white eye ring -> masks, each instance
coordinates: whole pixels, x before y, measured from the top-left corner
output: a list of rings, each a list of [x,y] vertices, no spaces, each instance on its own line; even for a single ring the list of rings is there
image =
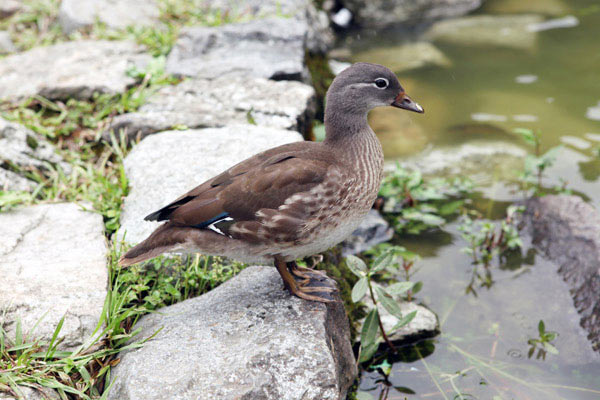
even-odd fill
[[[375,80],[373,84],[373,85],[379,89],[386,89],[389,85],[389,81],[385,78],[381,77],[376,79]]]

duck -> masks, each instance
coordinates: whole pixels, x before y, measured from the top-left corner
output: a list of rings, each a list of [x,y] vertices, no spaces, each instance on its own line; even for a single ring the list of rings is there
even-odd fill
[[[229,258],[243,262],[274,265],[282,278],[284,286],[292,295],[309,301],[332,302],[337,289],[334,281],[322,271],[297,265],[297,260],[320,254],[346,239],[360,224],[377,198],[383,174],[384,157],[382,147],[367,118],[369,111],[377,107],[390,106],[422,114],[425,110],[407,95],[395,74],[385,66],[369,63],[354,63],[336,76],[327,92],[324,123],[326,134],[323,142],[302,141],[278,146],[250,157],[200,185],[147,216],[144,220],[164,222],[150,236],[126,252],[118,262],[125,267],[151,259],[165,253],[199,253]]]

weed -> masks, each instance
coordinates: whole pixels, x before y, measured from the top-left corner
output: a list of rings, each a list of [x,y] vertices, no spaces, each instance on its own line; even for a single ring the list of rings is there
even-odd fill
[[[379,333],[390,348],[395,352],[395,347],[388,338],[380,317],[379,306],[383,306],[390,314],[397,318],[397,324],[392,328],[393,332],[409,323],[416,315],[416,310],[404,316],[395,297],[403,295],[411,288],[403,282],[384,287],[372,280],[376,274],[389,266],[393,261],[393,255],[389,251],[383,253],[373,261],[369,268],[360,258],[353,256],[347,256],[346,261],[348,267],[359,279],[352,289],[352,301],[359,302],[368,294],[372,302],[372,306],[365,319],[361,332],[361,344],[359,353],[358,362],[365,362],[371,359],[378,349],[379,345]]]
[[[540,320],[538,324],[538,338],[533,338],[529,339],[527,343],[530,347],[528,353],[528,358],[531,358],[534,354],[537,348],[537,352],[536,359],[540,359],[545,360],[546,354],[548,353],[556,355],[560,352],[556,348],[551,342],[558,336],[558,333],[551,331],[546,331],[544,320]]]
[[[534,195],[539,196],[544,194],[543,185],[544,172],[554,164],[558,153],[563,146],[557,146],[550,149],[545,153],[541,153],[541,132],[528,129],[519,128],[514,131],[521,136],[525,142],[534,148],[534,154],[527,155],[523,171],[519,175],[523,189],[526,193],[533,190]]]
[[[380,191],[380,195],[385,199],[383,211],[391,215],[396,232],[401,233],[417,234],[429,229],[437,228],[444,224],[447,218],[458,213],[466,201],[460,197],[472,190],[473,185],[470,180],[463,178],[446,179],[442,178],[433,178],[425,180],[419,170],[409,170],[398,165],[384,177]]]

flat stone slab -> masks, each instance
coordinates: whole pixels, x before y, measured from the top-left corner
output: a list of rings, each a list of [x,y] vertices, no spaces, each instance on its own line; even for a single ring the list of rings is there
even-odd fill
[[[158,22],[160,15],[160,10],[156,1],[152,0],[62,0],[60,5],[58,18],[63,31],[68,34],[76,30],[93,25],[97,21],[107,25],[107,27],[115,29],[123,29],[129,26],[147,26],[152,25]]]
[[[537,44],[537,33],[528,28],[543,21],[542,17],[538,15],[505,15],[499,16],[479,15],[440,21],[435,23],[425,34],[425,38],[436,41],[468,46],[493,46],[510,48],[522,50],[533,50]]]
[[[411,0],[345,0],[344,5],[353,13],[356,23],[364,27],[376,28],[400,24],[415,24],[424,21],[455,17],[463,15],[477,8],[481,5],[481,0],[421,0],[417,1]]]
[[[156,313],[142,317],[136,327],[141,329],[139,339],[149,337],[162,327],[160,332],[141,348],[121,354],[121,361],[110,373],[116,379],[107,398],[117,400],[148,400],[169,398],[203,400],[221,399],[310,400],[345,399],[347,391],[357,374],[355,362],[351,347],[348,320],[341,302],[327,304],[305,301],[289,295],[274,267],[249,267],[234,278],[206,294],[162,309]]]
[[[301,21],[291,18],[266,18],[243,23],[229,24],[217,27],[194,27],[183,29],[167,59],[166,70],[170,74],[211,79],[234,73],[248,76],[279,80],[295,80],[308,81],[308,72],[304,63],[306,39],[306,26]]]
[[[70,165],[63,160],[56,152],[54,147],[41,136],[19,124],[10,122],[0,118],[0,189],[11,190],[31,190],[35,185],[34,183],[19,174],[27,171],[40,170],[46,170],[48,166],[59,167],[68,174],[71,170]]]
[[[531,236],[533,245],[558,266],[558,272],[563,278],[569,287],[574,304],[581,317],[580,324],[588,333],[588,337],[594,349],[600,352],[600,213],[577,196],[551,195],[529,199],[525,204],[526,210],[523,215],[525,230]]]
[[[160,223],[142,220],[145,216],[169,203],[193,188],[241,161],[267,149],[288,143],[302,140],[301,134],[292,131],[249,125],[231,125],[226,127],[181,131],[167,131],[146,137],[129,153],[124,162],[126,174],[129,180],[130,192],[124,202],[124,206],[121,216],[121,227],[116,236],[120,239],[124,237],[128,243],[135,244],[146,238]]]
[[[126,73],[133,65],[143,69],[150,59],[149,55],[145,53],[143,48],[130,41],[91,41],[85,40],[61,43],[52,46],[38,47],[23,53],[12,55],[0,60],[0,99],[15,101],[25,99],[35,95],[40,95],[49,99],[90,99],[94,93],[118,94],[123,92],[137,81]]]
[[[202,79],[189,79],[177,85],[164,87],[154,95],[136,112],[115,117],[105,133],[106,137],[112,129],[115,133],[125,129],[128,138],[142,138],[150,134],[171,129],[178,126],[185,126],[189,128],[221,127],[233,124],[248,123],[251,119],[256,125],[299,131],[304,137],[309,133],[316,110],[316,96],[313,87],[299,82],[287,81],[274,81],[265,79],[240,76],[226,76],[212,80]]]
[[[29,339],[37,338],[50,340],[61,318],[66,317],[59,337],[64,339],[61,348],[73,348],[84,343],[97,325],[107,292],[107,248],[102,217],[96,213],[82,211],[80,206],[69,203],[32,206],[0,214],[0,276],[0,324],[8,333],[8,338],[14,339],[17,319],[21,320],[23,333],[29,335]],[[41,320],[34,331],[29,331]]]

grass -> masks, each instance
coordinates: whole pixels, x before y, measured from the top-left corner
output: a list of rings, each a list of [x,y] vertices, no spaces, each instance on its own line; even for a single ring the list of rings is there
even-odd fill
[[[140,317],[157,309],[201,294],[219,285],[240,271],[244,265],[237,263],[225,263],[222,259],[199,256],[185,260],[178,258],[160,258],[143,265],[124,270],[116,266],[120,253],[113,248],[110,257],[108,294],[92,340],[72,351],[60,350],[60,333],[64,318],[59,322],[51,339],[43,341],[28,338],[35,335],[35,327],[29,333],[24,333],[18,321],[15,335],[11,338],[0,326],[0,391],[16,396],[20,394],[20,387],[26,386],[40,390],[47,388],[54,389],[62,399],[105,399],[108,393],[107,389],[111,383],[110,369],[119,363],[118,352],[142,346],[148,338],[138,339],[139,330],[134,329],[135,323]]]

